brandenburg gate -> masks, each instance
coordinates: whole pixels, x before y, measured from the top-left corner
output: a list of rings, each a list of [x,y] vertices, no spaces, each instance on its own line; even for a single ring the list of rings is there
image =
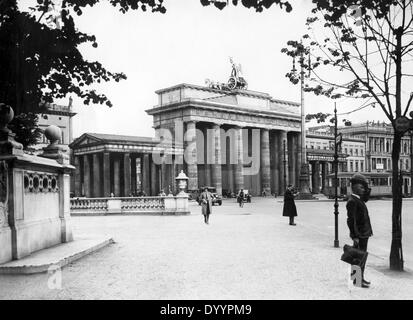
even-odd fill
[[[232,90],[185,84],[180,85],[158,90],[158,105],[145,111],[152,116],[156,137],[179,142],[184,148],[184,153],[191,153],[196,155],[190,163],[183,161],[184,168],[189,178],[188,185],[189,192],[205,185],[215,187],[219,193],[235,192],[242,188],[247,189],[253,195],[261,195],[264,190],[267,195],[272,193],[283,194],[287,183],[298,185],[298,176],[300,167],[301,131],[300,104],[276,99],[265,93],[236,88]]]

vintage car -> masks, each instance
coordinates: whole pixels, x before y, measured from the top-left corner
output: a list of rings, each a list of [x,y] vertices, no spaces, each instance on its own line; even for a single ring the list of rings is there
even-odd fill
[[[201,203],[200,196],[204,189],[207,188],[210,193],[212,193],[212,203],[213,205],[217,204],[218,205],[222,205],[222,196],[217,193],[215,187],[210,187],[208,186],[206,187],[205,186],[200,188],[199,187],[196,197],[193,195],[194,199],[195,198],[199,205],[201,205]]]

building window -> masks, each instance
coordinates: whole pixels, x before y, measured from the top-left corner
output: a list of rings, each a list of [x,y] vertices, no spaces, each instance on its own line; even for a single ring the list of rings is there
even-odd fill
[[[345,148],[345,154],[347,154],[347,148]]]
[[[359,170],[358,165],[358,161],[355,161],[355,171],[358,172]]]
[[[361,156],[363,156],[363,149],[360,150]]]
[[[350,172],[353,172],[353,161],[351,161],[350,164]]]
[[[364,163],[362,160],[360,163],[360,171],[363,172],[364,172]]]
[[[376,170],[376,159],[374,158],[372,158],[372,169]]]
[[[353,149],[351,147],[350,152],[351,157],[353,154]]]
[[[355,149],[355,155],[358,156],[358,149]]]

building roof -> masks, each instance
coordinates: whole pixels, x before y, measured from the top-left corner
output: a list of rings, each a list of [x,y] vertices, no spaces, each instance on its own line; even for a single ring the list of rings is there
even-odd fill
[[[149,143],[153,142],[158,143],[159,139],[154,138],[150,137],[135,136],[121,135],[110,134],[94,133],[84,133],[92,137],[96,138],[100,140],[110,142],[108,141],[125,142],[138,142],[136,143],[144,142]]]

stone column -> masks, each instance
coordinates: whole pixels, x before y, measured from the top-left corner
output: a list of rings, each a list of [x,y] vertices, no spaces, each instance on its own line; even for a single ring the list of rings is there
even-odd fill
[[[221,195],[222,193],[222,177],[221,156],[221,142],[220,129],[220,125],[216,124],[213,125],[214,135],[214,153],[212,169],[212,181],[213,187],[217,188],[216,189],[216,192]]]
[[[269,129],[261,129],[261,155],[260,159],[261,163],[261,191],[265,191],[267,195],[271,195],[271,180],[270,157],[269,134]]]
[[[131,168],[130,155],[129,153],[125,153],[123,156],[124,179],[123,194],[126,198],[127,197],[130,195],[131,191]]]
[[[131,191],[132,195],[136,195],[137,193],[137,169],[136,171],[137,165],[137,156],[135,153],[134,155],[130,157],[131,163]]]
[[[280,173],[279,169],[280,171],[279,155],[280,151],[279,146],[279,137],[278,132],[274,131],[273,132],[272,146],[273,152],[273,171],[272,176],[274,188],[274,193],[278,196],[280,195],[279,190],[280,192],[280,177],[279,179]]]
[[[75,168],[74,177],[74,193],[76,197],[81,196],[82,191],[81,188],[81,174],[80,161],[79,157],[81,156],[74,156],[74,164]]]
[[[110,153],[106,152],[104,152],[103,157],[103,197],[110,197],[111,190],[110,189],[111,182],[110,179]]]
[[[188,178],[188,191],[194,191],[198,189],[198,177],[197,158],[196,135],[196,122],[194,121],[187,122],[186,138],[185,159],[187,163]]]
[[[143,191],[147,194],[145,195],[150,195],[151,192],[150,187],[150,163],[149,154],[144,154],[143,157],[143,170],[142,174],[143,178],[142,177],[143,187]]]
[[[113,160],[113,173],[114,177],[113,181],[114,187],[113,191],[115,196],[118,197],[120,196],[120,160],[117,154],[116,156]]]
[[[326,162],[322,162],[322,193],[326,194],[326,189],[328,185],[328,180],[327,176],[328,172],[328,163]]]
[[[280,171],[279,169],[280,175],[280,190],[279,194],[284,194],[285,191],[288,184],[288,150],[287,135],[287,131],[280,131],[279,146],[279,161],[280,167],[279,165]]]
[[[298,132],[297,135],[297,147],[296,164],[297,162],[296,169],[296,182],[295,182],[297,186],[300,184],[299,178],[301,170],[302,164],[302,145],[301,132]]]
[[[102,196],[101,191],[101,171],[99,155],[98,153],[94,153],[93,156],[93,197],[100,197]]]
[[[212,186],[212,180],[211,167],[214,161],[214,153],[213,155],[214,145],[213,136],[209,135],[208,134],[209,129],[208,127],[204,127],[202,131],[203,135],[204,143],[203,148],[204,146],[204,155],[203,159],[204,163],[204,182],[205,186]]]
[[[235,126],[235,136],[236,134],[234,149],[236,150],[237,156],[237,163],[235,167],[235,188],[234,192],[237,193],[239,189],[244,188],[244,173],[243,166],[244,162],[243,157],[243,145],[242,128],[237,126],[236,128]]]
[[[161,188],[166,193],[164,194],[168,194],[167,175],[167,167],[165,163],[163,161],[160,167],[161,167],[161,174],[160,176]]]
[[[318,161],[314,161],[313,166],[313,192],[314,194],[318,194],[320,189],[320,172],[319,168],[320,166],[320,162]]]
[[[292,184],[296,186],[295,183],[295,172],[296,154],[297,150],[296,149],[295,136],[293,132],[291,132],[290,135],[287,135],[288,145],[288,173],[288,184]]]
[[[230,144],[226,144],[226,151],[225,149],[226,157],[226,170],[227,174],[226,178],[228,179],[228,191],[231,192],[235,192],[234,187],[235,189],[234,180],[234,166],[236,166],[232,163],[231,152],[232,146],[234,143],[235,136],[234,136],[230,138]]]
[[[151,166],[151,174],[150,172],[151,179],[151,183],[150,181],[151,187],[151,191],[150,195],[152,196],[156,196],[158,194],[157,185],[158,185],[157,178],[157,169],[156,164],[155,164],[152,159],[150,166]]]
[[[90,189],[91,183],[91,175],[90,160],[88,155],[86,153],[83,160],[84,168],[83,173],[84,171],[84,188],[85,196],[89,198],[90,197],[92,196],[91,191],[91,187]]]

